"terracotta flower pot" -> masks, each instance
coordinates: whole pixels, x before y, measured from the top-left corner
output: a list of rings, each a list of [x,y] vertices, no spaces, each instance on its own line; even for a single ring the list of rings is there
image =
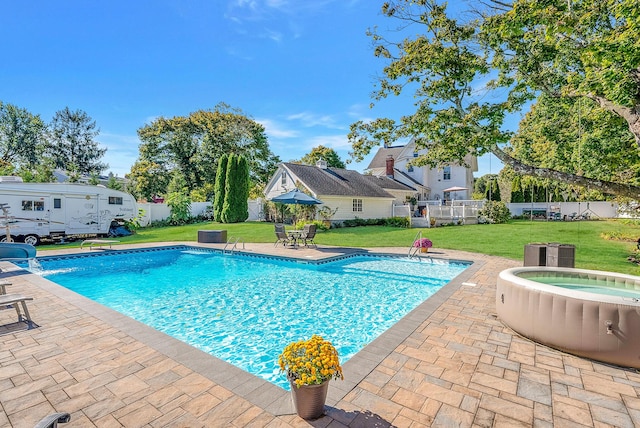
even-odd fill
[[[422,253],[427,253],[429,249],[428,247],[422,247],[420,248]]]
[[[302,419],[316,419],[321,417],[324,413],[324,408],[329,384],[328,380],[318,385],[303,385],[299,387],[289,378],[294,405],[297,413]]]

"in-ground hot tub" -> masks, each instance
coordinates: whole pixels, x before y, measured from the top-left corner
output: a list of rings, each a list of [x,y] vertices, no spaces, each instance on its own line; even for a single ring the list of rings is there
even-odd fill
[[[496,302],[497,313],[502,322],[520,334],[545,345],[573,354],[626,367],[640,368],[640,277],[609,272],[567,268],[545,267],[520,267],[505,270],[500,273],[497,281]]]

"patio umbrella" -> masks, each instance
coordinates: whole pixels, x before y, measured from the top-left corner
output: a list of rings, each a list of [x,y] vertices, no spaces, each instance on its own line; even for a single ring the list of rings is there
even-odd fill
[[[285,204],[294,204],[307,205],[322,204],[323,202],[309,195],[308,195],[296,188],[286,193],[277,196],[272,198],[270,201]]]
[[[464,187],[455,186],[443,190],[443,192],[454,192],[468,190],[468,188]]]
[[[270,201],[284,204],[307,205],[311,205],[322,204],[323,202],[309,195],[308,195],[296,188],[288,192],[274,197]]]
[[[456,186],[454,186],[443,190],[443,192],[448,192],[452,193],[454,192],[465,191],[469,189],[465,187]],[[452,200],[454,200],[456,198],[452,196]],[[453,202],[452,203],[453,205]]]

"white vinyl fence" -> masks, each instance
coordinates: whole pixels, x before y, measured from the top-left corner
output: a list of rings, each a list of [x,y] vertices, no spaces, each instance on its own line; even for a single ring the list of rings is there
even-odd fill
[[[538,203],[511,203],[507,205],[512,215],[517,216],[531,216],[535,219],[546,219],[569,220],[581,218],[618,218],[618,204],[614,202],[600,201],[595,202],[554,202],[546,203],[542,202]]]
[[[145,227],[155,221],[158,221],[166,219],[170,217],[170,207],[165,203],[137,203],[138,210],[142,209],[144,211],[143,215],[139,218],[141,226]],[[263,206],[263,199],[257,199],[255,200],[248,200],[248,206],[249,216],[247,221],[258,221],[264,219]],[[211,202],[191,202],[191,215],[196,216],[204,213],[207,208],[211,205]]]
[[[147,226],[153,222],[163,220],[170,217],[170,207],[165,203],[137,203],[138,211],[143,210],[143,215],[139,217],[140,224],[144,227]],[[191,202],[191,215],[196,216],[202,214],[211,203],[209,202]]]

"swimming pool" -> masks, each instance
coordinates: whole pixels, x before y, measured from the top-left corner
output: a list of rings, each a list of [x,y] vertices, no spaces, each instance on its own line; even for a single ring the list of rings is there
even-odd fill
[[[288,390],[288,383],[277,367],[277,356],[288,343],[318,333],[335,344],[343,363],[470,265],[464,262],[449,262],[430,259],[421,262],[402,258],[365,256],[347,257],[328,262],[315,263],[270,257],[260,257],[248,255],[222,255],[213,251],[181,246],[161,249],[110,252],[97,255],[66,256],[38,258],[46,278],[284,388]]]

